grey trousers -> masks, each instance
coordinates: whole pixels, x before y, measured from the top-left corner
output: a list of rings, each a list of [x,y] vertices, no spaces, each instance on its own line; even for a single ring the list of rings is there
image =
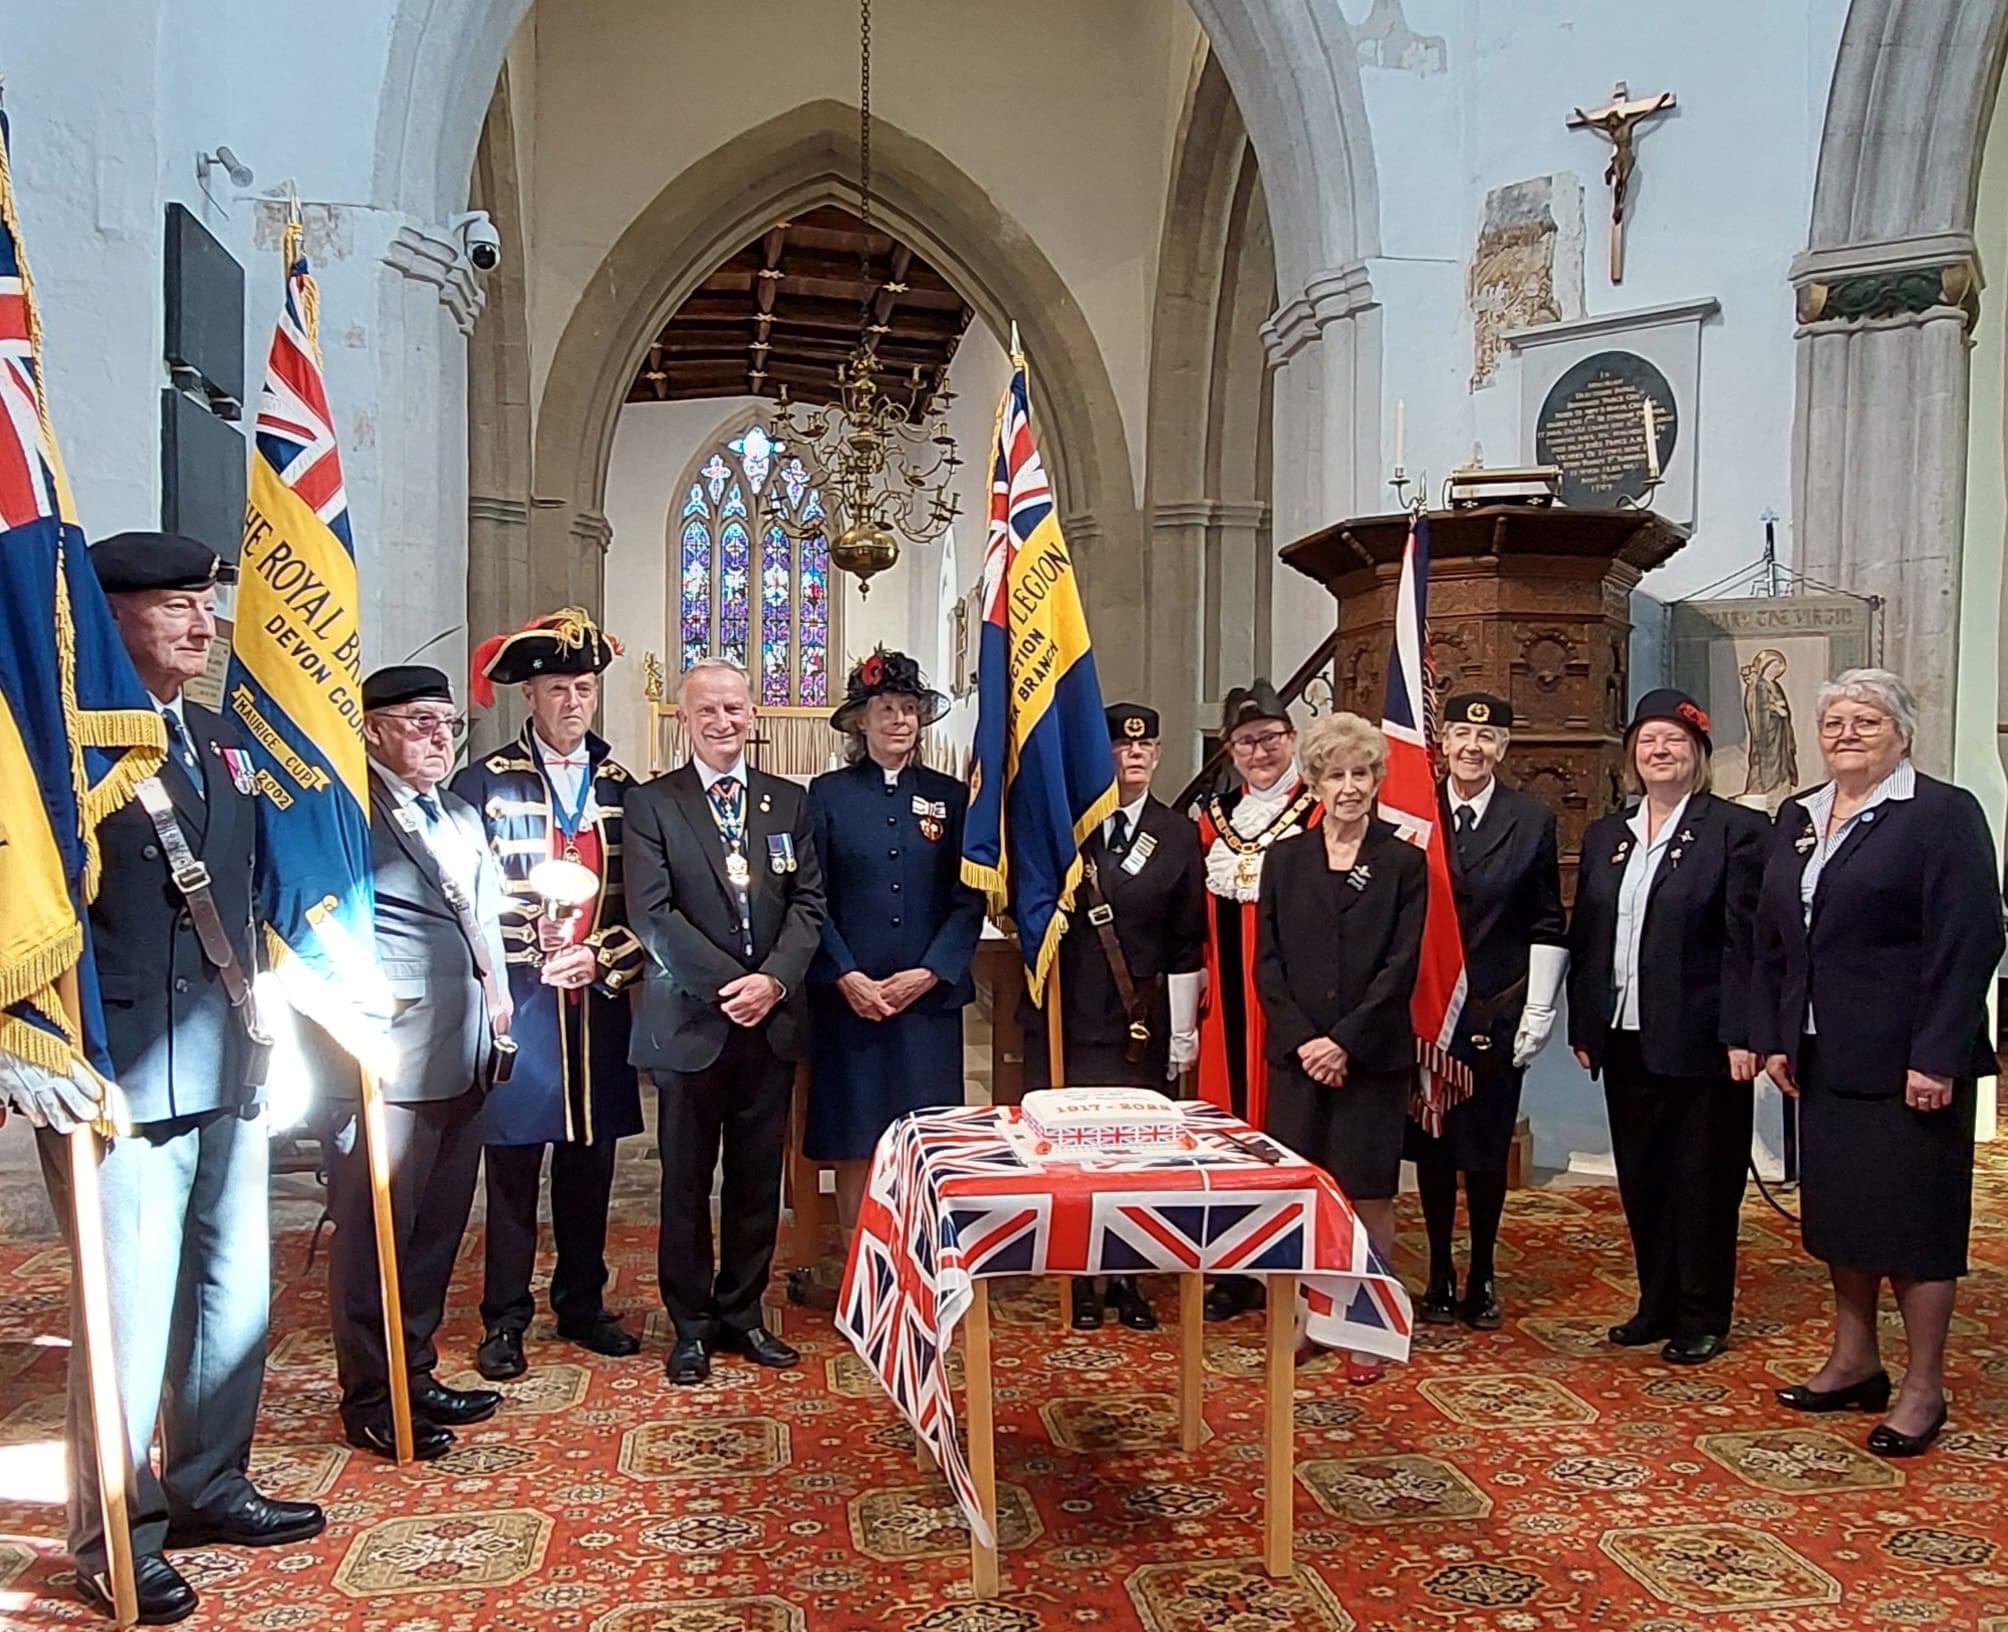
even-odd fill
[[[127,1505],[136,1557],[160,1552],[170,1517],[222,1509],[243,1494],[267,1356],[270,1266],[267,1133],[263,1120],[222,1111],[141,1127],[111,1143],[99,1167],[115,1364],[133,1470]],[[74,1282],[65,1433],[70,1482],[68,1544],[79,1572],[101,1573],[107,1564],[79,1291]],[[67,1143],[43,1129],[37,1145],[52,1201],[68,1237],[73,1231]],[[157,1422],[161,1434],[161,1467],[157,1475],[150,1457]]]

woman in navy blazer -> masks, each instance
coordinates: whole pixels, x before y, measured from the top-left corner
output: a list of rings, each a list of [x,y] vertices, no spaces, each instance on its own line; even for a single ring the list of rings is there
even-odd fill
[[[1373,813],[1387,764],[1384,733],[1359,715],[1342,713],[1319,720],[1303,737],[1302,770],[1327,813],[1321,827],[1275,844],[1263,869],[1257,905],[1256,983],[1266,1021],[1265,1044],[1270,1070],[1268,1132],[1337,1179],[1383,1259],[1392,1262],[1394,1214],[1409,1093],[1417,1072],[1410,1002],[1419,967],[1428,891],[1426,856]],[[1377,1361],[1355,1355],[1348,1365],[1349,1381],[1371,1383],[1382,1371]]]
[[[1641,697],[1625,738],[1625,781],[1638,803],[1593,822],[1584,834],[1570,934],[1569,1038],[1579,1064],[1604,1081],[1620,1193],[1631,1235],[1639,1290],[1637,1312],[1609,1331],[1610,1342],[1627,1347],[1663,1342],[1662,1359],[1680,1365],[1711,1360],[1726,1343],[1734,1297],[1739,1216],[1752,1129],[1756,1070],[1747,1004],[1756,904],[1770,826],[1761,812],[1712,796],[1709,716],[1690,696],[1667,687]]]
[[[1985,1005],[2004,950],[2000,874],[1985,817],[1971,793],[1917,772],[1909,757],[1917,706],[1905,682],[1885,670],[1850,670],[1820,689],[1816,711],[1819,742],[1831,780],[1785,805],[1779,815],[1760,897],[1752,1024],[1769,1073],[1800,1105],[1802,1240],[1829,1267],[1837,1305],[1830,1357],[1808,1382],[1778,1391],[1780,1402],[1798,1411],[1889,1410],[1867,1445],[1882,1456],[1914,1456],[1927,1449],[1946,1423],[1941,1361],[1958,1279],[1967,1269],[1977,1079],[1997,1072]],[[1904,1322],[1909,1362],[1895,1403],[1878,1351],[1877,1304],[1882,1279],[1889,1278]]]
[[[816,777],[808,790],[815,845],[824,874],[829,909],[808,981],[814,1047],[804,1153],[836,1167],[839,1218],[846,1235],[855,1227],[871,1156],[883,1130],[908,1111],[963,1102],[962,1010],[973,995],[970,967],[983,919],[981,896],[960,882],[961,841],[968,794],[962,783],[916,763],[922,733],[946,708],[946,698],[927,686],[912,658],[880,648],[855,666],[831,725],[848,736],[848,766]]]

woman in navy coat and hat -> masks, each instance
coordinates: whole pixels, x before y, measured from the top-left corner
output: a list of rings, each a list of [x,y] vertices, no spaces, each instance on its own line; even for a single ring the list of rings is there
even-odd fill
[[[1570,934],[1569,1035],[1577,1062],[1604,1081],[1620,1194],[1632,1241],[1639,1288],[1638,1311],[1608,1333],[1619,1347],[1663,1343],[1662,1358],[1677,1365],[1711,1360],[1726,1343],[1734,1298],[1739,1217],[1753,1122],[1753,1080],[1759,1068],[1749,1007],[1756,905],[1770,831],[1763,812],[1712,795],[1709,717],[1694,699],[1669,687],[1641,697],[1624,741],[1624,781],[1638,803],[1593,822],[1584,834]]]
[[[922,733],[947,710],[947,698],[927,685],[912,657],[879,648],[855,666],[831,725],[847,737],[847,766],[816,777],[809,792],[814,841],[824,874],[829,909],[808,981],[814,1048],[804,1154],[836,1168],[839,1217],[847,1241],[857,1222],[870,1159],[880,1135],[902,1114],[963,1101],[962,1009],[974,996],[970,968],[984,918],[981,895],[961,882],[960,863],[967,792],[962,783],[918,763]]]

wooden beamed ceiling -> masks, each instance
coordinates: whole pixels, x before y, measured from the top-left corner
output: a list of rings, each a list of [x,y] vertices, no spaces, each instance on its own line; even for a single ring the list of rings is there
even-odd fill
[[[793,400],[816,406],[837,401],[837,367],[864,342],[883,362],[879,380],[888,389],[906,389],[917,366],[927,395],[939,388],[973,312],[946,279],[907,246],[839,206],[823,206],[775,225],[720,266],[688,297],[647,350],[627,395],[631,402],[755,395],[777,398],[784,385]]]

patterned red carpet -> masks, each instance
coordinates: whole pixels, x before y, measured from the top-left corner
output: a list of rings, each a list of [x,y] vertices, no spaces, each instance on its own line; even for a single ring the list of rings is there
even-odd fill
[[[1023,1284],[999,1299],[997,1402],[1007,1595],[980,1605],[968,1595],[964,1530],[943,1487],[915,1473],[908,1435],[821,1315],[784,1317],[807,1362],[788,1375],[726,1361],[702,1390],[667,1386],[659,1315],[638,1361],[595,1361],[545,1336],[504,1412],[440,1462],[400,1472],[335,1443],[321,1272],[301,1279],[304,1236],[284,1240],[258,1477],[273,1492],[325,1501],[332,1524],[315,1546],[276,1555],[206,1550],[177,1556],[205,1596],[194,1626],[253,1632],[355,1627],[387,1632],[865,1632],[1030,1632],[1085,1627],[1221,1632],[1418,1628],[1526,1632],[2008,1627],[2008,1158],[1992,1157],[1981,1179],[1976,1256],[1954,1329],[1952,1428],[1935,1455],[1903,1466],[1864,1453],[1867,1418],[1796,1419],[1772,1405],[1771,1388],[1809,1372],[1822,1350],[1824,1283],[1783,1222],[1754,1203],[1745,1218],[1745,1296],[1732,1354],[1695,1371],[1604,1346],[1602,1329],[1629,1310],[1628,1256],[1613,1193],[1533,1190],[1513,1198],[1503,1271],[1509,1326],[1497,1334],[1425,1331],[1414,1365],[1360,1391],[1322,1361],[1303,1375],[1298,1400],[1297,1578],[1277,1583],[1259,1572],[1260,1334],[1255,1316],[1209,1337],[1208,1442],[1193,1459],[1176,1453],[1171,1342],[1109,1330],[1096,1340],[1060,1336],[1047,1287]],[[59,1249],[0,1246],[0,1627],[86,1623],[59,1551],[60,1513],[43,1490],[59,1425],[65,1266]],[[630,1225],[617,1232],[615,1304],[652,1306],[652,1236]],[[470,1238],[447,1349],[453,1371],[471,1357],[478,1254]]]

